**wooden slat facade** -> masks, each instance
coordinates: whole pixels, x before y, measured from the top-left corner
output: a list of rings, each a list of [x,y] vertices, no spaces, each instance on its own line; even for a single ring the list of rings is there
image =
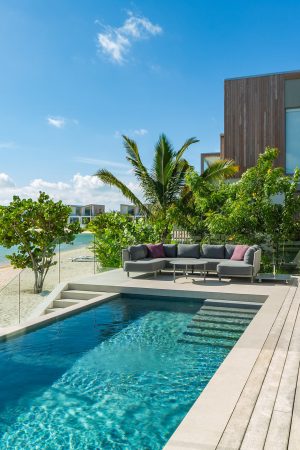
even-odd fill
[[[233,159],[240,167],[240,173],[257,163],[258,155],[263,152],[266,146],[277,147],[280,152],[278,160],[278,166],[285,167],[285,80],[294,79],[300,79],[300,72],[295,72],[253,77],[236,79],[231,79],[225,80],[224,113],[224,147],[221,156],[228,159]]]

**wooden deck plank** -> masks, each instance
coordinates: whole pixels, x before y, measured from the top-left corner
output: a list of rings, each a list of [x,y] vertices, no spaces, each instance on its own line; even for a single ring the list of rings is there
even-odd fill
[[[294,298],[279,339],[265,378],[248,426],[241,446],[241,450],[259,450],[264,448],[265,441],[268,431],[278,391],[291,340],[299,306],[300,301],[300,297],[296,294]]]
[[[288,449],[289,450],[299,450],[300,436],[300,371],[298,371],[298,376],[293,410],[292,420],[289,438]]]
[[[300,319],[299,308],[288,353],[279,387],[269,428],[265,444],[265,449],[268,450],[278,449],[283,450],[287,449],[288,445],[291,424],[296,390],[300,358]]]
[[[250,375],[243,391],[228,424],[218,445],[217,449],[221,450],[225,449],[238,450],[240,447],[258,397],[262,385],[278,341],[297,288],[292,287],[289,291],[267,338],[259,356]]]

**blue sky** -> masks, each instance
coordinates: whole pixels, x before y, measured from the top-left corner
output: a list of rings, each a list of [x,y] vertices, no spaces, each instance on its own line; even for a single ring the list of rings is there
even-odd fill
[[[201,142],[188,150],[187,159],[199,169],[201,152],[219,150],[219,135],[223,130],[223,84],[225,78],[256,74],[300,69],[299,53],[300,43],[300,2],[288,0],[284,2],[264,1],[226,1],[176,0],[159,2],[151,0],[137,2],[112,0],[0,0],[0,150],[1,154],[0,181],[0,203],[7,203],[14,193],[35,196],[39,190],[45,190],[55,197],[70,203],[101,202],[114,209],[122,199],[118,193],[107,188],[91,176],[100,166],[111,170],[128,183],[134,183],[126,163],[120,135],[124,133],[136,139],[146,164],[150,165],[153,146],[161,132],[165,132],[176,148],[192,135],[198,137]],[[138,186],[131,184],[138,194]]]

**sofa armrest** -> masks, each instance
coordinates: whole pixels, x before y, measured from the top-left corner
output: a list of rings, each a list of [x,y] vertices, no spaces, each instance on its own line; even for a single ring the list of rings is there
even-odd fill
[[[253,264],[253,276],[256,276],[260,269],[261,259],[261,249],[259,249],[254,253]]]
[[[128,249],[122,249],[122,265],[123,267],[125,262],[130,260],[130,254]]]

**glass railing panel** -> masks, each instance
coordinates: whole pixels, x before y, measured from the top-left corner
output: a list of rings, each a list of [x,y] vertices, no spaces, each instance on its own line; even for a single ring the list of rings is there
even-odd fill
[[[95,274],[97,271],[97,263],[94,257],[94,235],[91,233],[85,232],[77,236],[72,244],[67,244],[64,243],[59,245],[59,271],[60,281],[67,281],[76,278],[83,278]]]
[[[20,291],[20,281],[19,270],[15,270],[9,267],[5,267],[0,269],[2,272],[0,276],[1,277],[0,286],[0,328],[9,326],[18,325],[21,319],[20,302],[19,303]]]
[[[59,264],[58,266],[59,255],[56,253],[52,260],[52,264],[45,275],[42,286],[36,286],[36,280],[34,271],[28,268],[23,270],[20,274],[20,300],[21,322],[29,319],[29,318],[37,316],[36,310],[40,305],[46,301],[47,297],[59,283]],[[36,292],[38,290],[41,292]]]

